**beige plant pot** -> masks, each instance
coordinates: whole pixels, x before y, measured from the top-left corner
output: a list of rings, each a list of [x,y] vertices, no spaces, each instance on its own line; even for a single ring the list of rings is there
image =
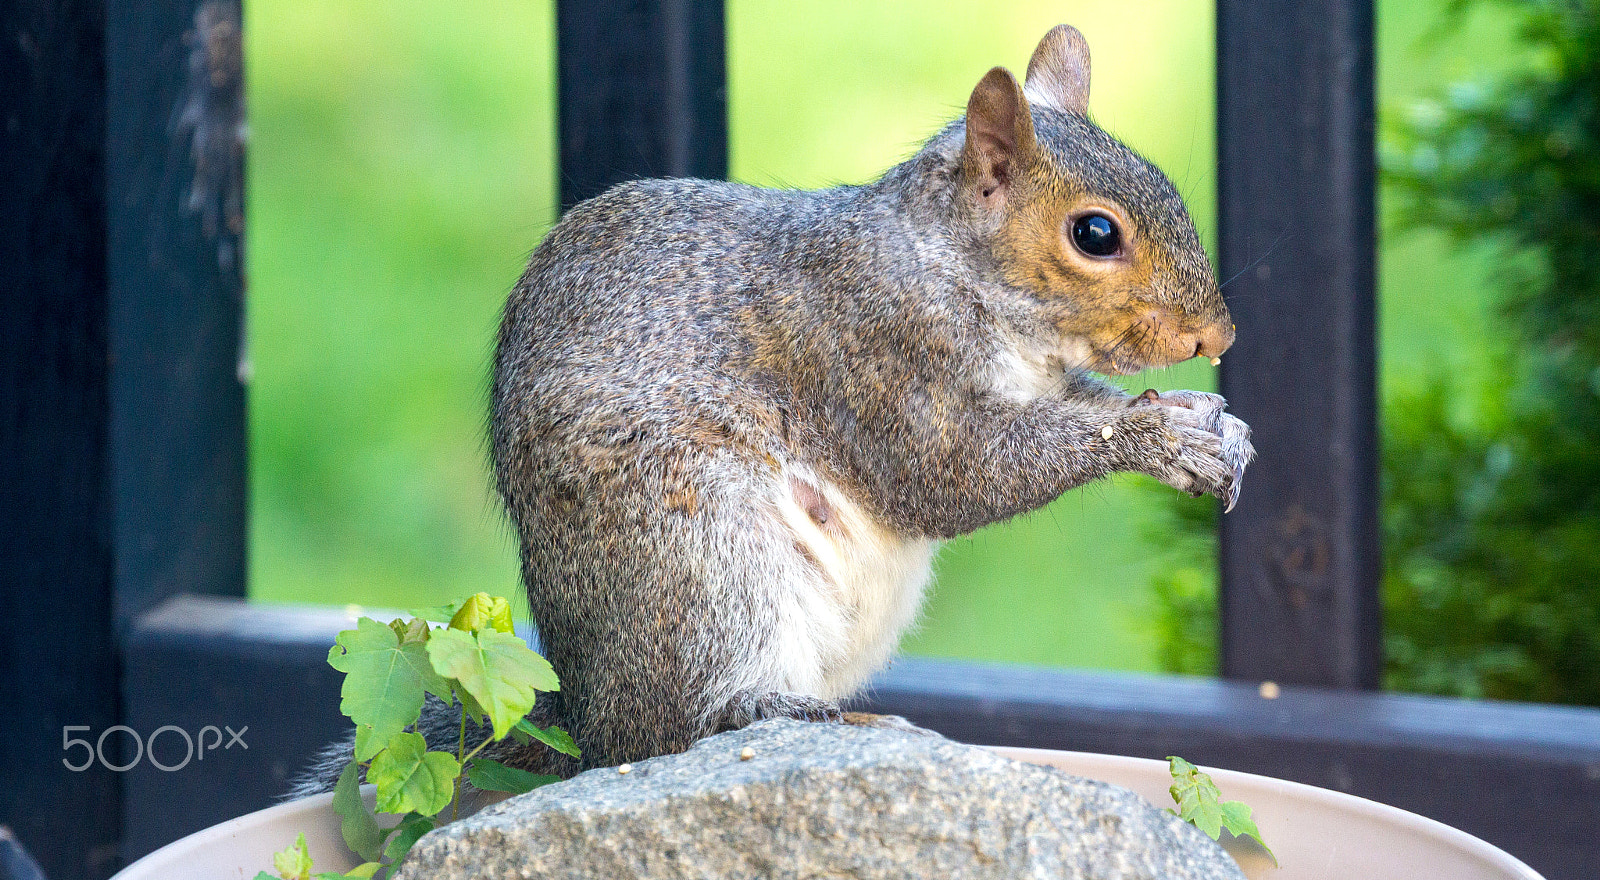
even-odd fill
[[[1233,771],[1201,768],[1213,778],[1225,800],[1240,800],[1251,806],[1259,829],[1281,863],[1279,868],[1252,841],[1224,839],[1224,845],[1251,880],[1423,880],[1428,877],[1455,880],[1542,880],[1541,875],[1500,849],[1466,833],[1430,819],[1366,799],[1298,783]],[[1165,761],[1075,752],[1000,747],[993,751],[1018,760],[1057,767],[1075,775],[1105,781],[1128,788],[1159,807],[1171,807],[1169,768]]]
[[[1283,866],[1276,868],[1250,840],[1225,840],[1224,844],[1252,880],[1418,880],[1423,877],[1456,880],[1541,880],[1540,875],[1504,852],[1472,836],[1429,819],[1365,799],[1300,784],[1232,771],[1207,769],[1226,799],[1244,801],[1253,807],[1255,820]],[[346,871],[357,863],[343,843],[329,793],[257,811],[183,838],[143,858],[118,873],[112,880],[215,880],[220,877],[250,879],[260,870],[271,870],[271,855],[293,843],[297,834],[304,831],[317,871]],[[1158,806],[1171,807],[1170,778],[1165,761],[1036,749],[996,748],[997,753],[1019,760],[1057,767],[1072,774],[1127,787]]]

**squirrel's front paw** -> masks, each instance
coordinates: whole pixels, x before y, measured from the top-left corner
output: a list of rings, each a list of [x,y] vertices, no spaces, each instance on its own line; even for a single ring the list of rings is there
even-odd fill
[[[1159,394],[1152,389],[1132,399],[1129,407],[1148,408],[1161,422],[1163,452],[1147,472],[1171,486],[1194,495],[1212,494],[1224,501],[1224,512],[1231,511],[1238,499],[1246,466],[1254,456],[1249,426],[1225,412],[1226,400],[1219,395],[1192,391],[1171,391]]]

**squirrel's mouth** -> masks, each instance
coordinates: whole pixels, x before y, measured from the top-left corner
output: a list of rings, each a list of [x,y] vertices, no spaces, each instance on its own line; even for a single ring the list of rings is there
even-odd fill
[[[1107,375],[1129,375],[1146,369],[1166,367],[1197,357],[1216,358],[1233,342],[1234,329],[1226,320],[1214,321],[1197,326],[1190,326],[1171,320],[1161,313],[1152,310],[1130,323],[1108,343],[1088,345],[1087,369]]]
[[[1076,337],[1069,346],[1077,349],[1076,363],[1083,369],[1108,376],[1123,376],[1133,374],[1154,366],[1166,365],[1167,361],[1162,358],[1157,336],[1159,327],[1147,313],[1132,315],[1122,312],[1108,315],[1091,332]]]

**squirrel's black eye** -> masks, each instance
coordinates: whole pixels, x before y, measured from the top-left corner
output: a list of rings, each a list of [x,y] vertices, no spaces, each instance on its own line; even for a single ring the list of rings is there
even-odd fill
[[[1092,213],[1078,218],[1072,227],[1072,238],[1075,245],[1085,255],[1101,258],[1115,256],[1120,252],[1122,244],[1120,232],[1115,222],[1104,214]]]

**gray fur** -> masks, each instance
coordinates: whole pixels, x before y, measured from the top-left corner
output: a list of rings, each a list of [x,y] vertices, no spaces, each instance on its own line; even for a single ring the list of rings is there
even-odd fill
[[[1037,106],[1031,111],[1038,153],[1016,169],[1008,212],[1030,198],[1090,196],[1119,205],[1136,223],[1152,270],[1132,294],[1123,279],[1080,279],[1064,291],[1019,285],[996,241],[1007,219],[986,208],[963,169],[964,124],[957,120],[876,183],[814,191],[786,191],[704,180],[644,180],[624,184],[573,208],[540,244],[506,304],[493,371],[491,436],[497,486],[520,538],[522,576],[545,651],[562,679],[561,697],[547,709],[583,747],[582,767],[611,765],[682,750],[703,736],[765,717],[838,718],[837,695],[795,693],[774,659],[792,639],[794,621],[780,615],[792,583],[827,578],[774,511],[793,474],[812,474],[854,501],[889,533],[911,540],[948,538],[1041,507],[1062,493],[1115,471],[1145,472],[1183,491],[1227,495],[1250,457],[1248,432],[1213,395],[1135,399],[1071,364],[1058,364],[1051,392],[1021,401],[995,391],[994,364],[1006,346],[1046,339],[1110,297],[1132,296],[1183,326],[1232,325],[1182,201],[1162,173],[1080,115]],[[572,772],[537,748],[512,763]],[[799,489],[820,529],[830,527],[828,505]],[[1152,356],[1133,344],[1118,356],[1140,367]]]

